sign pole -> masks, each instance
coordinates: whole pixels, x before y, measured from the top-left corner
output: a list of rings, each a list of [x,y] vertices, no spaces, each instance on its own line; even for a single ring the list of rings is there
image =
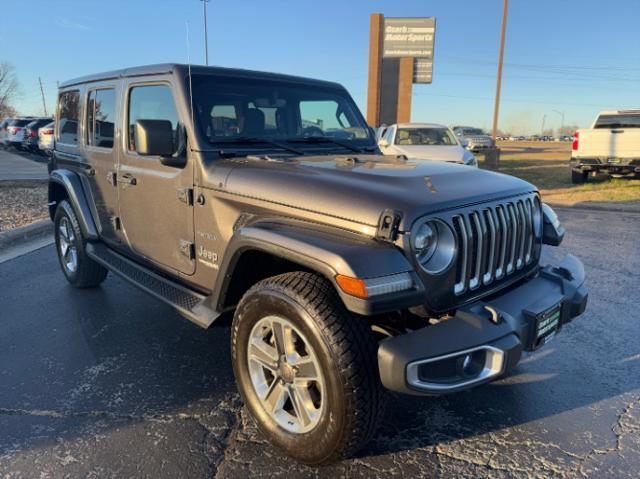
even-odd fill
[[[367,121],[370,126],[374,127],[378,127],[380,122],[380,90],[382,71],[382,55],[383,33],[384,16],[379,13],[374,13],[370,15],[369,63],[368,82],[367,113]]]
[[[500,103],[501,85],[505,39],[508,10],[508,0],[503,0],[503,13],[501,30],[500,49],[499,53],[497,77],[496,91],[492,135],[494,140],[496,139],[498,126],[499,107]]]

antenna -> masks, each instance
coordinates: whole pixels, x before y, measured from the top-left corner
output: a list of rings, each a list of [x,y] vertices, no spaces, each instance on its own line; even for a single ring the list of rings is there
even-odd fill
[[[189,29],[189,21],[185,21],[186,31],[187,56],[188,71],[189,85],[190,109],[190,111],[193,131],[195,131],[194,115],[193,106],[192,83],[190,52]]]

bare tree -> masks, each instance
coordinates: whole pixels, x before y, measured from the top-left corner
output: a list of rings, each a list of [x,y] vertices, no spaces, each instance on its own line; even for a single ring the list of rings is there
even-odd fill
[[[14,66],[8,62],[0,62],[0,118],[13,114],[15,114],[15,109],[10,105],[18,92],[18,82]]]

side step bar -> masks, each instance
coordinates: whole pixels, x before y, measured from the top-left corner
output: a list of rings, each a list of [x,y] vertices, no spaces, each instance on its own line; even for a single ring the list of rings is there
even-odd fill
[[[193,291],[138,264],[100,243],[86,243],[86,253],[94,260],[119,276],[146,292],[170,305],[186,318],[204,328],[208,328],[221,313],[213,310],[205,304],[206,296]]]

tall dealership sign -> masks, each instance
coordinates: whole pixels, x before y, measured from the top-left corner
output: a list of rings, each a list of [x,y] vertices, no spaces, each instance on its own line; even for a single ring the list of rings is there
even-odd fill
[[[412,18],[386,18],[381,14],[371,14],[367,116],[368,123],[373,126],[410,121],[412,88],[413,83],[432,83],[436,22],[434,17]]]

